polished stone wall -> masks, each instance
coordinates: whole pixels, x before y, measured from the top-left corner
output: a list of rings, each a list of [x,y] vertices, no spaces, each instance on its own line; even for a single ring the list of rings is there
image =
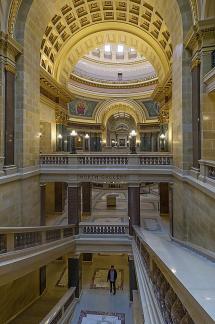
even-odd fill
[[[215,200],[208,195],[204,193],[198,189],[184,182],[175,179],[173,189],[173,227],[174,237],[181,240],[188,242],[208,250],[215,251],[215,213],[214,215],[215,207]]]
[[[26,307],[32,302],[39,296],[39,276],[38,271],[35,271],[6,285],[0,287],[0,294],[1,298],[0,307],[0,323],[4,323]]]
[[[39,176],[35,176],[24,180],[10,182],[5,184],[0,184],[0,226],[34,226],[39,225],[40,213],[40,193]]]

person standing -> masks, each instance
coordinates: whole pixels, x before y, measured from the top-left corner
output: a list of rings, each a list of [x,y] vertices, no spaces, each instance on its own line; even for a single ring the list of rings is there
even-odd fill
[[[111,294],[113,289],[113,293],[115,296],[116,292],[116,286],[117,272],[112,264],[111,267],[108,272],[107,281],[111,282],[110,283],[110,292]]]

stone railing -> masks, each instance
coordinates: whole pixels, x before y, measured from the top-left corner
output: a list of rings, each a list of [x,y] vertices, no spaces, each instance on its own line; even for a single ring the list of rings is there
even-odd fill
[[[40,323],[41,324],[49,324],[68,323],[73,313],[75,306],[76,302],[75,297],[75,288],[70,288],[66,293],[49,313]]]
[[[215,161],[211,161],[201,160],[199,161],[200,165],[200,179],[205,182],[207,182],[214,183],[215,186],[215,162]]]
[[[122,235],[129,234],[129,226],[126,224],[114,224],[116,225],[108,224],[102,224],[84,223],[80,223],[79,226],[79,234],[93,234],[114,235]]]
[[[69,237],[75,236],[75,229],[76,229],[74,225],[68,225],[66,226],[56,226],[48,227],[50,226],[32,227],[0,227],[0,254],[5,253],[13,251],[21,250],[37,246],[56,241]]]
[[[145,322],[152,324],[157,323],[187,323],[191,324],[198,323],[214,323],[213,319],[210,316],[197,302],[195,298],[195,294],[192,295],[192,291],[193,283],[189,282],[190,287],[186,287],[176,276],[177,270],[173,268],[169,268],[163,260],[149,245],[149,241],[145,240],[144,234],[138,229],[140,228],[134,225],[134,234],[133,247],[132,247],[140,293],[145,320]],[[170,264],[174,264],[173,260]],[[185,273],[188,270],[184,269]],[[170,255],[168,253],[168,259]],[[191,273],[188,275],[192,276]]]
[[[118,167],[135,167],[160,166],[168,166],[172,165],[172,154],[158,152],[156,153],[128,154],[106,153],[98,153],[68,154],[64,153],[60,154],[40,154],[40,163],[41,167],[59,166],[72,167],[78,167],[83,168],[95,166]]]

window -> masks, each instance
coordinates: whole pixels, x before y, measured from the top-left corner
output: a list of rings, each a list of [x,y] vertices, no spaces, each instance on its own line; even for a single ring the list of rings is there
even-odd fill
[[[124,51],[124,46],[122,45],[118,45],[117,48],[117,52],[119,53],[123,53]]]
[[[111,47],[110,44],[106,44],[104,47],[105,52],[110,52],[111,51]]]

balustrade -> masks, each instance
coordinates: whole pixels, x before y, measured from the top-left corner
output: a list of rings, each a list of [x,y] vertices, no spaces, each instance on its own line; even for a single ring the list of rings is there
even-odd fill
[[[17,250],[21,250],[33,247],[47,243],[51,243],[51,242],[66,238],[73,237],[75,234],[75,225],[69,225],[67,226],[55,226],[51,227],[45,226],[27,228],[29,227],[19,228],[20,227],[12,228],[0,228],[0,254]]]
[[[42,240],[42,233],[40,232],[29,232],[25,233],[15,233],[14,236],[14,246],[15,250],[25,249],[26,248],[35,246],[41,244]]]
[[[40,323],[43,324],[55,324],[62,323],[63,321],[67,322],[73,313],[76,300],[75,299],[75,288],[73,287],[72,286],[60,300],[57,304],[49,313]]]
[[[174,290],[169,283],[157,264],[153,259],[150,260],[150,254],[142,238],[138,236],[135,231],[134,237],[136,244],[141,256],[141,258],[147,273],[149,281],[152,287],[164,321],[166,324],[185,323],[190,324],[194,324],[194,323],[188,312],[185,307],[181,302]]]
[[[55,241],[60,239],[61,237],[61,231],[59,230],[48,230],[46,233],[46,241],[49,242]]]
[[[162,153],[134,154],[136,155],[128,154],[116,154],[118,153],[108,155],[104,153],[90,153],[86,154],[76,154],[72,155],[60,154],[48,154],[44,155],[44,154],[40,156],[40,162],[41,166],[71,166],[69,167],[76,166],[84,167],[91,166],[130,166],[128,165],[137,166],[139,165],[144,166],[166,166],[172,164],[172,155],[168,153]]]
[[[103,224],[99,225],[89,224],[80,224],[79,229],[80,227],[80,233],[83,234],[105,234],[116,235],[128,234],[128,225],[109,225]]]
[[[200,165],[200,179],[204,181],[205,182],[209,181],[214,180],[215,180],[215,161],[209,161],[201,160],[199,161]],[[211,182],[215,183],[213,181]]]

